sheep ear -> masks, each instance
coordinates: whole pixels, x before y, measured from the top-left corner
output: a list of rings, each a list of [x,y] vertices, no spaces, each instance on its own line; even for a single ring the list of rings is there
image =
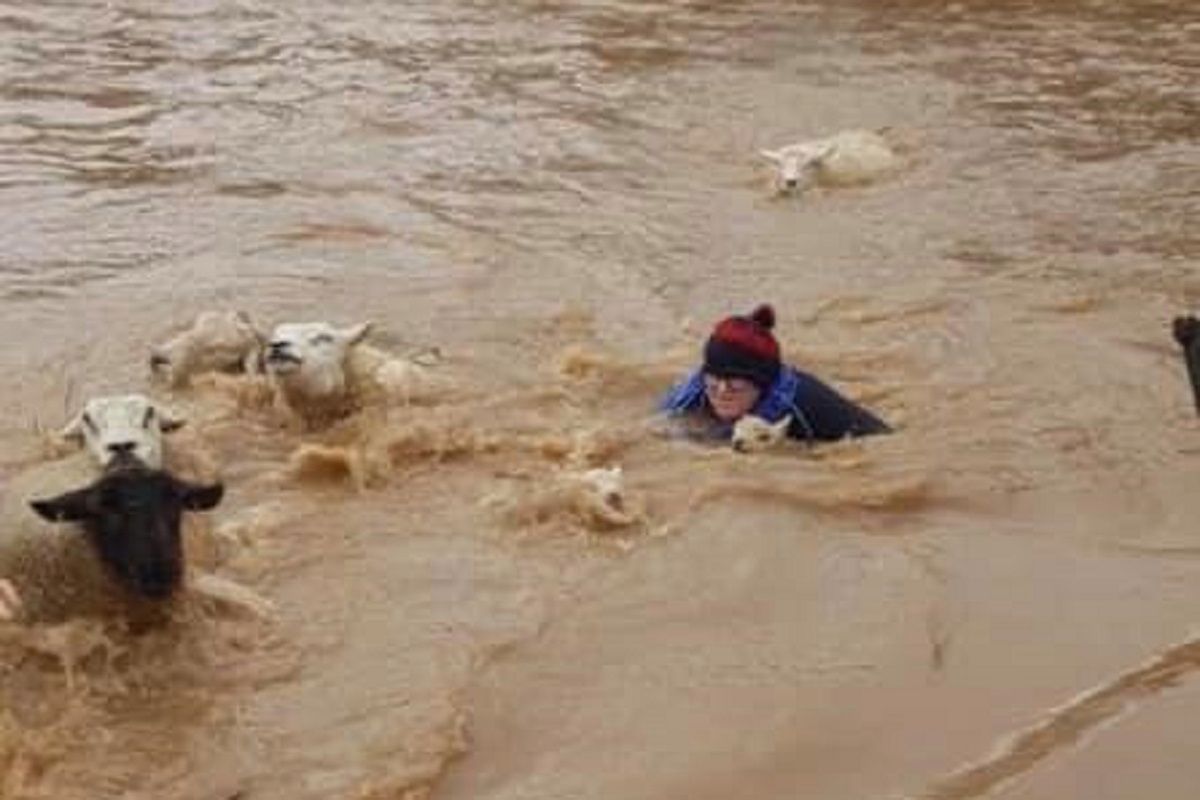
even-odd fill
[[[176,431],[185,426],[187,420],[185,416],[157,406],[159,421],[159,428],[164,433],[170,433]]]
[[[761,157],[775,163],[782,161],[782,157],[779,152],[765,149],[761,149],[757,152]]]
[[[92,486],[82,489],[68,492],[52,498],[30,501],[30,505],[35,512],[44,519],[52,522],[71,521],[78,521],[94,516],[94,498],[95,490]]]
[[[809,163],[816,165],[822,165],[837,152],[837,145],[832,144],[825,147],[814,156]]]
[[[84,437],[83,426],[83,415],[79,414],[72,419],[65,427],[60,430],[59,435],[65,440],[82,443]]]
[[[217,506],[223,497],[223,485],[219,483],[205,486],[181,482],[177,486],[184,508],[195,511],[209,510]]]
[[[785,433],[793,421],[793,418],[791,414],[787,414],[783,418],[770,427],[777,433]]]
[[[263,362],[264,356],[264,351],[261,347],[247,353],[243,358],[241,365],[243,372],[248,375],[262,375],[265,371]],[[265,342],[260,342],[260,345],[265,346]]]
[[[253,321],[248,312],[238,309],[235,313],[236,318],[246,326],[260,344],[265,345],[268,343],[268,337]]]
[[[1200,331],[1200,320],[1193,316],[1177,316],[1173,321],[1172,328],[1174,337],[1178,344],[1179,344],[1187,349]]]
[[[373,326],[373,321],[367,321],[358,325],[343,329],[339,332],[349,345],[357,344],[365,338]]]

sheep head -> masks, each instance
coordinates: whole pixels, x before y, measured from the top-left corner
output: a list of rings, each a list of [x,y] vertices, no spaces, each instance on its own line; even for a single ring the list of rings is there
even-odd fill
[[[280,324],[275,327],[269,338],[264,363],[267,373],[285,385],[292,391],[314,399],[336,396],[345,390],[346,384],[345,360],[351,348],[363,340],[370,330],[372,323],[366,322],[340,329],[326,322]]]
[[[809,190],[817,181],[819,172],[824,164],[836,151],[836,145],[824,142],[814,142],[791,145],[777,150],[760,150],[759,154],[775,166],[773,181],[776,193],[780,195],[797,195]]]
[[[792,421],[792,415],[787,415],[775,423],[770,423],[758,416],[748,414],[738,419],[734,426],[731,437],[733,450],[744,453],[759,452],[770,448],[786,438],[788,429]]]
[[[604,468],[595,468],[584,471],[580,476],[580,480],[593,496],[605,506],[614,511],[624,512],[624,481],[623,470],[620,465]]]
[[[50,498],[30,501],[30,505],[37,514],[52,522],[77,522],[107,569],[122,586],[137,596],[153,599],[168,598],[180,585],[184,568],[184,557],[181,532],[182,512],[206,510],[215,507],[223,497],[223,486],[219,483],[205,486],[185,482],[166,472],[147,468],[124,456],[89,486]]]
[[[63,438],[83,443],[101,466],[108,466],[117,456],[133,456],[144,466],[154,469],[161,468],[163,460],[162,434],[176,430],[185,424],[185,419],[162,408],[140,393],[92,398],[86,403],[82,412],[63,428],[60,434]]]

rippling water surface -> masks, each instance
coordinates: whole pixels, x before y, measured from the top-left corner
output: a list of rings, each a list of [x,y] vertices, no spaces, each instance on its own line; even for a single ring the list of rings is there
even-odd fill
[[[260,322],[375,320],[375,341],[405,353],[437,346],[453,397],[356,435],[386,440],[389,466],[365,481],[307,479],[286,466],[301,439],[220,386],[158,395],[192,414],[191,443],[211,450],[230,490],[212,523],[224,533],[221,571],[269,597],[277,614],[260,620],[187,605],[169,629],[139,634],[93,623],[0,632],[0,793],[15,798],[578,798],[1193,797],[1197,698],[1197,423],[1169,319],[1200,304],[1199,12],[1188,2],[719,2],[367,2],[0,2],[0,482],[43,457],[38,430],[59,425],[91,394],[148,390],[147,350],[202,309],[242,308]],[[895,437],[743,458],[640,435],[638,425],[665,384],[688,367],[713,320],[773,301],[786,353],[897,423]],[[904,169],[870,185],[774,199],[756,150],[850,128],[886,128],[905,154]],[[638,524],[607,533],[568,513],[500,514],[573,461],[623,464]]]

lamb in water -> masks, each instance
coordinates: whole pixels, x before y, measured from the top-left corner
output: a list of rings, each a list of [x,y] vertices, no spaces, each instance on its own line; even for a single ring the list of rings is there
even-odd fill
[[[414,361],[395,357],[364,342],[372,326],[370,322],[339,328],[325,322],[278,324],[270,336],[264,361],[266,370],[283,404],[310,428],[321,427],[367,407],[418,402],[428,399],[436,389],[426,368]]]
[[[631,527],[645,520],[643,512],[631,503],[626,493],[622,466],[585,469],[571,468],[521,487],[512,487],[484,498],[484,505],[500,509],[510,523],[524,526],[542,523],[558,518],[573,519],[587,529],[602,531]]]
[[[149,363],[153,373],[173,387],[187,386],[194,375],[209,372],[258,374],[262,372],[262,357],[266,339],[244,311],[205,311],[198,314],[190,327],[162,344],[152,348]]]
[[[799,194],[815,185],[838,186],[867,183],[897,169],[902,161],[892,146],[880,133],[867,130],[847,130],[829,137],[792,144],[776,150],[761,150],[760,155],[775,164],[774,189],[780,195]]]
[[[734,425],[731,437],[731,443],[734,450],[745,453],[760,452],[771,448],[787,438],[787,432],[793,418],[790,414],[773,424],[755,415],[747,414],[738,419]]]

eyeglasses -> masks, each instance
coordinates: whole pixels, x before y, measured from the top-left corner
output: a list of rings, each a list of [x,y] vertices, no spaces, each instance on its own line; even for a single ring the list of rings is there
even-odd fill
[[[710,392],[721,392],[729,394],[743,394],[751,392],[757,388],[753,381],[745,378],[721,376],[706,374],[703,377],[705,389]]]

